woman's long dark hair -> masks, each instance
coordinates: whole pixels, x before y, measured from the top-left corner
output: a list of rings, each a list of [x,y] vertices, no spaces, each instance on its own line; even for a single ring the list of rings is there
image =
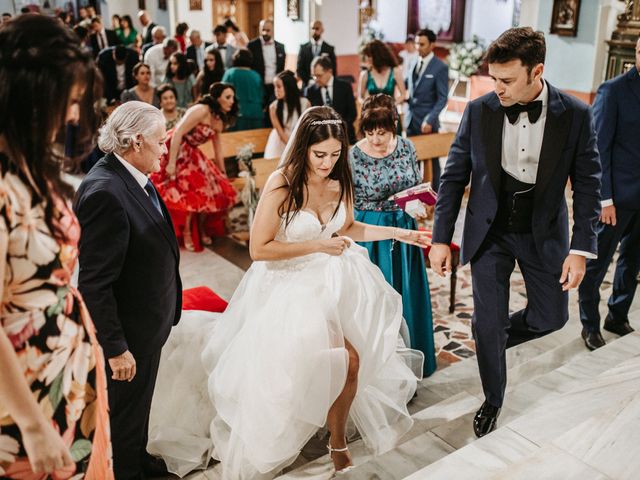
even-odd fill
[[[278,99],[276,105],[276,114],[280,124],[284,126],[284,108],[286,103],[288,119],[292,116],[295,110],[300,116],[301,112],[300,98],[301,96],[294,73],[288,70],[286,70],[278,74],[276,78],[280,79],[283,83],[285,95],[285,99]]]
[[[191,71],[186,55],[180,52],[175,52],[170,56],[175,58],[177,62],[178,66],[177,72],[173,73],[171,69],[171,62],[169,61],[167,65],[166,77],[171,80],[175,78],[179,80],[184,80],[190,75]]]
[[[219,82],[212,84],[208,94],[203,96],[203,98],[197,103],[207,105],[212,113],[217,116],[222,120],[226,127],[234,125],[238,116],[239,106],[237,96],[235,96],[236,91],[234,86],[230,83]],[[218,101],[223,92],[228,88],[232,89],[234,93],[234,102],[230,112],[223,112]]]
[[[285,217],[285,224],[288,225],[299,211],[304,207],[305,197],[308,192],[308,167],[309,149],[314,145],[329,139],[333,138],[341,142],[341,149],[340,156],[329,175],[330,179],[339,181],[340,187],[340,195],[338,204],[332,216],[337,214],[341,202],[345,199],[349,205],[353,200],[353,184],[351,170],[348,159],[349,143],[346,124],[335,110],[325,106],[311,107],[302,114],[284,153],[283,166],[283,172],[289,181],[287,196],[280,207],[279,214]]]
[[[365,45],[364,49],[362,51],[363,54],[371,58],[373,68],[378,72],[382,71],[385,67],[393,68],[397,66],[398,64],[396,57],[390,47],[385,43],[378,39],[374,39]]]
[[[204,95],[209,92],[211,85],[222,80],[225,71],[223,62],[219,49],[213,48],[206,51],[205,56],[209,54],[213,55],[215,59],[214,69],[212,70],[207,69],[206,60],[202,70],[203,74],[203,78],[200,90],[200,94]]]
[[[45,221],[53,235],[60,240],[65,236],[56,226],[53,197],[71,198],[74,190],[60,178],[64,167],[63,146],[65,141],[65,125],[72,87],[76,85],[83,87],[84,93],[79,105],[81,121],[74,129],[75,142],[72,149],[67,141],[67,152],[78,159],[93,147],[98,124],[94,100],[100,97],[98,80],[94,63],[90,53],[83,49],[76,34],[53,17],[29,14],[17,17],[0,29],[0,127],[0,135],[4,136],[8,151],[8,168],[21,175],[31,188],[36,202],[45,201]],[[55,144],[54,138],[62,142]]]

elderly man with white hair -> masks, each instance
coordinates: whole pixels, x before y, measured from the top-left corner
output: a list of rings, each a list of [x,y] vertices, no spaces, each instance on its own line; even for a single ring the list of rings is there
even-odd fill
[[[144,55],[144,62],[151,68],[151,85],[155,87],[159,86],[163,81],[166,75],[170,56],[174,53],[179,50],[179,44],[174,38],[165,38],[163,42],[160,44],[155,45],[148,49]]]
[[[198,70],[202,70],[204,67],[205,49],[212,44],[209,42],[203,41],[201,35],[200,31],[196,30],[191,30],[190,35],[190,44],[186,50],[186,54],[187,58],[193,61],[197,66]]]
[[[143,44],[152,42],[152,34],[153,30],[156,25],[152,20],[148,13],[144,10],[140,10],[137,15],[140,22],[143,27],[141,33],[143,41]]]
[[[73,207],[81,225],[79,287],[96,326],[98,340],[107,359],[108,388],[115,477],[122,480],[161,475],[167,470],[162,461],[150,456],[146,450],[149,415],[162,347],[181,316],[182,288],[179,272],[179,250],[168,211],[146,175],[159,169],[161,156],[167,152],[165,122],[163,115],[157,108],[142,102],[131,101],[116,108],[100,131],[99,148],[108,154],[96,164],[80,185]]]

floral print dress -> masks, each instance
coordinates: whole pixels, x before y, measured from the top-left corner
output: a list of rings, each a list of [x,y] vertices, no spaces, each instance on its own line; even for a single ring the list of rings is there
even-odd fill
[[[57,202],[54,210],[59,228],[67,237],[64,242],[55,239],[44,220],[45,203],[35,199],[31,188],[22,180],[22,176],[9,171],[7,157],[0,153],[0,235],[8,236],[0,317],[0,324],[14,348],[25,378],[42,411],[61,435],[75,463],[71,467],[58,470],[50,476],[54,479],[113,479],[104,357],[96,339],[94,326],[79,293],[70,283],[78,252],[79,226],[69,207],[62,201]],[[16,479],[46,479],[49,475],[33,473],[22,442],[21,433],[4,406],[0,403],[0,477]]]
[[[168,209],[186,212],[213,213],[224,212],[235,205],[237,198],[237,193],[229,180],[211,160],[200,150],[199,146],[214,138],[215,132],[214,128],[202,123],[197,125],[183,137],[176,160],[176,174],[174,179],[169,178],[166,173],[166,168],[168,161],[168,153],[161,158],[160,171],[151,175],[150,177],[164,201]],[[173,131],[170,131],[167,143],[168,151],[172,140]]]

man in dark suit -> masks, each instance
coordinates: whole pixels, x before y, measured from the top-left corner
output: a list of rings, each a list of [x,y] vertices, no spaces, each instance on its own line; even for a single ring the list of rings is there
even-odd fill
[[[259,25],[261,35],[248,43],[247,47],[253,56],[253,69],[262,77],[264,88],[264,104],[265,108],[270,103],[274,96],[274,90],[273,81],[276,75],[284,70],[285,62],[285,49],[283,44],[273,39],[273,21],[262,19]]]
[[[102,74],[104,81],[104,95],[108,103],[118,101],[123,90],[131,88],[135,85],[135,80],[133,76],[133,68],[140,61],[137,52],[122,45],[114,47],[109,47],[101,51],[97,60],[98,66]]]
[[[103,49],[121,44],[121,42],[115,31],[105,28],[100,17],[93,17],[90,22],[90,26],[92,33],[90,36],[90,45],[96,57]]]
[[[162,348],[172,328],[181,319],[182,287],[179,272],[179,251],[169,213],[146,174],[158,170],[161,155],[166,153],[164,118],[156,108],[143,102],[131,101],[115,109],[101,130],[98,146],[108,154],[95,165],[80,185],[74,204],[74,209],[81,225],[79,286],[96,327],[98,339],[107,360],[108,391],[115,477],[119,480],[142,479],[144,474],[153,475],[163,474],[162,462],[146,453],[148,424],[152,397]]]
[[[598,137],[598,146],[602,167],[602,211],[597,229],[598,239],[598,258],[587,261],[585,278],[579,289],[580,318],[583,325],[582,336],[587,347],[592,350],[606,344],[600,333],[600,317],[599,313],[600,287],[616,249],[620,245],[620,252],[615,271],[612,294],[608,301],[608,314],[604,322],[604,329],[620,335],[625,335],[633,331],[628,320],[628,313],[635,294],[640,262],[640,37],[636,44],[636,64],[626,73],[604,83],[600,86],[593,106],[595,126]]]
[[[568,290],[577,287],[584,276],[586,257],[595,258],[597,250],[595,227],[600,207],[600,165],[590,107],[561,92],[542,79],[546,48],[543,34],[528,27],[508,29],[487,50],[489,73],[495,81],[495,91],[470,102],[465,111],[442,176],[436,205],[432,247],[429,257],[435,272],[443,276],[451,267],[450,244],[463,195],[470,178],[471,184],[465,220],[461,256],[462,263],[471,262],[474,309],[472,325],[485,401],[474,417],[474,432],[480,437],[494,430],[503,401],[507,378],[505,349],[562,328],[568,319]],[[509,315],[510,277],[517,261],[524,278],[528,300],[526,308]],[[569,222],[565,191],[569,179],[573,190],[573,234],[569,236]]]
[[[191,30],[190,35],[190,44],[186,50],[186,55],[188,59],[192,60],[197,67],[195,74],[204,67],[205,49],[211,45],[211,42],[206,42],[202,40],[200,32],[197,30]]]
[[[353,123],[356,119],[357,113],[354,95],[350,84],[334,77],[332,69],[332,61],[328,55],[324,54],[315,58],[311,64],[311,69],[315,82],[306,89],[305,95],[313,106],[331,106],[343,119],[347,125],[349,139],[350,143],[355,143],[356,137]]]
[[[407,135],[415,135],[437,133],[439,129],[439,115],[448,102],[448,66],[434,55],[433,50],[435,46],[436,36],[434,32],[424,28],[416,33],[416,42],[418,57],[409,70],[410,74],[407,80],[409,93],[409,107]],[[437,158],[431,160],[432,176],[432,182],[434,189],[438,189],[440,177],[440,166]]]
[[[151,19],[148,13],[144,10],[140,10],[138,13],[138,18],[142,26],[143,27],[141,31],[142,41],[143,45],[149,43],[153,42],[152,33],[153,30],[156,25]]]
[[[323,54],[328,55],[332,63],[333,76],[337,75],[337,64],[334,47],[325,42],[322,38],[324,31],[323,25],[321,21],[314,21],[311,27],[311,33],[312,41],[302,44],[299,51],[298,56],[296,73],[303,83],[303,89],[307,86],[311,79],[311,70],[310,66],[313,59]]]

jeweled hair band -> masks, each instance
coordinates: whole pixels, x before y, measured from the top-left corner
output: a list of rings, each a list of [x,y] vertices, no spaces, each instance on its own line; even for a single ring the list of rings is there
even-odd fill
[[[342,120],[334,119],[328,119],[324,120],[316,120],[310,123],[311,126],[324,125],[329,125],[329,124],[333,125],[337,125],[342,124]]]

